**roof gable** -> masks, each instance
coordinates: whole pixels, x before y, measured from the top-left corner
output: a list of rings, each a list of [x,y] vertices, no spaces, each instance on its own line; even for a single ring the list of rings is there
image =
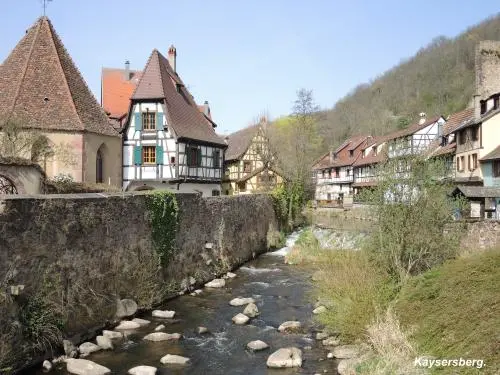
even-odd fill
[[[153,100],[158,100],[164,102],[167,121],[168,126],[172,128],[175,134],[178,138],[182,138],[226,146],[225,142],[215,132],[214,128],[215,124],[200,111],[192,96],[184,85],[177,73],[173,71],[168,61],[159,51],[155,49],[149,58],[140,80],[131,98],[132,101]]]
[[[119,136],[109,122],[107,117],[95,98],[92,94],[47,17],[41,17],[29,30],[0,67],[0,117],[7,119],[14,119],[20,121],[23,127],[34,128],[45,130],[83,131],[106,135]]]
[[[253,139],[257,134],[259,130],[260,124],[255,124],[257,125],[252,125],[233,133],[228,136],[228,148],[226,151],[226,155],[225,157],[227,161],[235,160],[241,158],[248,149]]]

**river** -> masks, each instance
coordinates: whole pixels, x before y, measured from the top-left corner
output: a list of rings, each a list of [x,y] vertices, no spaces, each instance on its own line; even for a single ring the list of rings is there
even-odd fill
[[[158,368],[157,374],[243,374],[247,375],[270,374],[310,374],[321,373],[336,374],[336,360],[326,359],[328,351],[320,342],[314,339],[314,332],[319,328],[313,320],[313,307],[309,293],[311,289],[311,272],[306,269],[284,264],[283,256],[286,254],[287,248],[264,254],[236,270],[237,277],[226,281],[226,287],[221,289],[206,289],[198,296],[184,295],[165,303],[160,309],[177,311],[174,320],[152,318],[150,312],[140,317],[149,320],[152,324],[133,331],[124,339],[115,343],[115,350],[94,353],[86,358],[111,369],[113,374],[124,375],[130,369],[139,365],[150,365]],[[276,350],[287,346],[296,346],[302,350],[304,359],[302,368],[272,370],[267,368],[266,361],[269,355]],[[233,307],[228,304],[230,300],[238,296],[253,297],[260,312],[259,316],[250,320],[249,324],[242,326],[233,324],[231,320],[234,315],[243,311],[244,307]],[[147,334],[152,332],[159,323],[167,326],[164,332],[172,333],[177,332],[182,334],[183,338],[177,342],[151,342],[141,339]],[[167,354],[176,354],[191,358],[190,364],[183,367],[174,367],[160,364],[160,358]],[[276,330],[283,321],[298,320],[304,325],[304,332],[300,334],[282,334]],[[246,344],[253,340],[264,340],[271,348],[258,352],[252,352],[246,349]],[[201,335],[196,333],[197,326],[207,327],[211,333]],[[298,233],[293,233],[287,240],[287,245],[293,245]],[[67,374],[63,364],[61,369],[52,370],[51,374]],[[36,371],[31,374],[41,375],[43,371]]]

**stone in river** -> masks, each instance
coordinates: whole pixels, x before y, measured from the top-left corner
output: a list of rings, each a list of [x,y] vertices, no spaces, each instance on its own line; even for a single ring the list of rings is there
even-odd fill
[[[152,316],[158,318],[165,318],[170,319],[174,317],[175,313],[175,311],[161,310],[155,310],[152,312]]]
[[[278,331],[283,332],[295,332],[301,329],[301,323],[298,321],[287,321],[283,323],[278,327]]]
[[[252,318],[258,315],[259,315],[259,311],[257,307],[254,303],[249,303],[245,308],[243,312],[244,315],[248,315],[247,316]]]
[[[241,306],[246,305],[250,303],[255,303],[255,300],[252,298],[246,298],[238,297],[233,299],[228,303],[232,306]]]
[[[137,366],[133,368],[128,371],[128,374],[133,375],[155,375],[157,371],[157,368],[152,366],[148,366],[140,365],[142,366]]]
[[[89,360],[81,359],[77,359],[69,358],[66,362],[67,370],[69,373],[77,375],[101,375],[110,374],[111,370],[107,368]]]
[[[258,351],[263,350],[269,348],[269,345],[264,342],[260,340],[254,340],[256,341],[252,341],[247,344],[247,348],[254,351]]]
[[[247,316],[243,314],[239,313],[240,314],[235,315],[232,319],[233,322],[238,325],[242,325],[246,324],[249,320],[250,318]]]
[[[221,288],[225,286],[225,280],[223,279],[215,279],[205,284],[205,287],[212,288]]]
[[[300,349],[293,347],[283,348],[276,351],[269,356],[266,365],[271,368],[280,368],[301,367],[302,363],[302,353]]]
[[[160,362],[164,364],[175,364],[182,365],[187,364],[190,360],[189,358],[176,355],[166,354],[168,355],[166,355],[160,359]]]

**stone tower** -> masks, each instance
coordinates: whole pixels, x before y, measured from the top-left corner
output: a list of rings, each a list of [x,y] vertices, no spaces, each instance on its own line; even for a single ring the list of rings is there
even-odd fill
[[[493,41],[488,40],[479,42],[476,48],[475,61],[475,93],[474,98],[475,116],[478,120],[480,116],[481,101],[487,100],[491,96],[500,92],[500,41]]]

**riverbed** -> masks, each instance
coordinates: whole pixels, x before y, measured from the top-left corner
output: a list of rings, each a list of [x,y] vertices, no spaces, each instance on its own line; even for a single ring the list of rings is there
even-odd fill
[[[146,365],[158,367],[158,374],[255,374],[310,374],[321,373],[336,374],[336,360],[327,359],[328,349],[322,346],[321,342],[314,339],[314,333],[321,328],[314,322],[312,311],[314,307],[310,295],[311,287],[311,273],[308,269],[284,264],[284,258],[287,248],[265,254],[235,270],[236,278],[226,280],[226,287],[219,289],[204,288],[202,293],[196,296],[187,294],[167,302],[159,309],[176,311],[175,319],[163,319],[153,318],[150,312],[140,317],[151,321],[149,325],[127,333],[127,338],[114,342],[116,349],[92,354],[86,358],[112,370],[112,374],[126,374],[129,369],[139,365]],[[294,345],[303,351],[303,361],[302,368],[272,370],[267,368],[266,361],[269,355],[277,349]],[[241,326],[232,323],[232,317],[243,310],[245,306],[235,307],[229,305],[229,301],[238,296],[255,298],[260,315],[250,320],[249,324]],[[154,331],[155,327],[160,324],[166,325],[164,332],[182,334],[183,338],[176,342],[150,342],[142,339],[145,335]],[[160,359],[167,354],[176,354],[192,359],[187,366],[178,367],[160,364]],[[304,328],[303,332],[298,334],[284,334],[277,331],[278,326],[285,321],[296,320],[301,322]],[[246,344],[254,340],[261,340],[267,343],[271,348],[258,352],[252,352],[246,349]],[[200,326],[208,327],[209,334],[197,334],[195,329]],[[51,374],[67,374],[64,363],[61,368],[51,371]],[[292,245],[298,234],[294,233],[288,240],[287,245]],[[43,371],[36,371],[31,374],[41,375]]]

